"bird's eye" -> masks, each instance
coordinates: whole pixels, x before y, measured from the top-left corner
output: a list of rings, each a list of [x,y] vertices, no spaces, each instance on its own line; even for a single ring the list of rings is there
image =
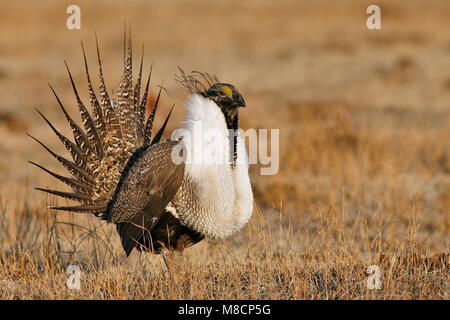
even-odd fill
[[[226,95],[226,94],[223,90],[219,90],[218,93],[219,96],[221,97],[225,97]]]

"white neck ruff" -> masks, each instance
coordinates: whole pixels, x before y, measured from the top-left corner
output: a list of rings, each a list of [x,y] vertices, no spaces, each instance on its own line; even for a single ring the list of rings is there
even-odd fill
[[[248,171],[248,158],[242,138],[238,136],[237,143],[237,159],[235,167],[230,167],[230,143],[233,138],[229,134],[223,113],[217,105],[210,99],[195,94],[190,96],[186,104],[186,117],[183,123],[184,133],[182,133],[184,147],[187,154],[184,182],[195,194],[196,208],[187,214],[180,212],[176,214],[182,223],[211,238],[218,239],[226,238],[240,229],[248,222],[253,210],[253,196]]]

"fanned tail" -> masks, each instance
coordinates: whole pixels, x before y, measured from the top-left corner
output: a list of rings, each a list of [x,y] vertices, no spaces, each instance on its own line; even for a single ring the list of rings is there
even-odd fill
[[[69,114],[53,88],[49,85],[72,131],[74,142],[59,132],[43,113],[35,109],[62,143],[72,157],[71,161],[55,153],[37,138],[30,136],[44,148],[59,162],[67,169],[71,177],[60,175],[34,162],[29,162],[70,187],[73,192],[67,192],[43,188],[35,189],[80,203],[80,205],[66,206],[55,206],[49,208],[65,211],[91,213],[104,218],[104,214],[118,184],[123,170],[131,156],[138,148],[159,142],[172,112],[173,106],[166,118],[164,123],[151,141],[154,116],[159,102],[161,93],[160,89],[152,110],[147,119],[145,114],[152,69],[152,65],[141,97],[141,87],[143,63],[143,49],[136,83],[133,85],[132,64],[132,54],[131,35],[127,36],[125,31],[124,40],[124,68],[123,75],[118,88],[116,100],[112,100],[106,88],[97,36],[96,43],[100,82],[97,96],[91,81],[85,50],[82,42],[81,44],[89,94],[90,113],[80,98],[77,88],[67,64],[67,70],[82,122],[83,129],[75,122]]]

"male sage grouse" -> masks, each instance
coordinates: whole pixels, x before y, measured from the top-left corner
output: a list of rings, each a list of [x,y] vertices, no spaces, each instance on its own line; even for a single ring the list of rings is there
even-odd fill
[[[80,98],[70,72],[67,68],[82,121],[84,130],[72,119],[55,92],[50,86],[72,130],[74,142],[62,135],[43,114],[39,113],[71,154],[71,161],[55,153],[37,139],[32,137],[68,170],[70,177],[59,175],[33,162],[38,167],[71,187],[74,192],[67,192],[38,188],[36,189],[79,202],[79,205],[50,207],[59,210],[93,214],[102,219],[115,224],[127,257],[134,248],[160,253],[164,250],[181,250],[202,240],[205,236],[215,239],[224,239],[243,227],[250,218],[253,208],[253,197],[248,172],[248,159],[243,139],[238,135],[239,118],[238,109],[245,106],[244,100],[233,85],[219,82],[216,77],[205,73],[193,72],[187,76],[180,68],[180,75],[175,78],[189,91],[190,95],[186,104],[186,116],[181,133],[169,140],[160,140],[171,113],[151,140],[153,120],[161,93],[160,89],[151,113],[146,118],[146,108],[151,70],[141,97],[142,57],[138,76],[134,85],[132,77],[132,57],[131,40],[124,43],[124,74],[114,97],[109,94],[106,87],[97,43],[100,85],[98,95],[94,92],[83,45],[82,49],[92,112],[88,111]],[[213,132],[213,143],[207,143],[206,139],[196,137],[197,131]],[[198,161],[199,155],[205,155],[208,161]]]

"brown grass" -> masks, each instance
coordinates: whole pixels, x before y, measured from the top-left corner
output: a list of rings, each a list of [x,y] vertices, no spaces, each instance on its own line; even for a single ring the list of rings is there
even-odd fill
[[[443,0],[428,6],[419,1],[380,1],[383,30],[371,32],[365,28],[365,7],[360,1],[280,1],[275,5],[255,1],[214,3],[206,1],[193,3],[180,0],[168,3],[163,1],[99,2],[80,1],[83,21],[80,32],[65,29],[65,8],[70,3],[8,1],[0,11],[0,198],[0,299],[449,299],[450,175],[450,67],[448,57],[450,53],[449,3]],[[85,41],[92,72],[96,69],[93,30],[99,34],[107,80],[111,89],[119,80],[123,21],[132,21],[135,51],[145,43],[145,60],[155,62],[152,90],[161,79],[174,96],[164,96],[159,122],[172,103],[178,103],[168,131],[177,127],[183,116],[181,104],[186,94],[171,80],[178,64],[188,70],[197,69],[215,73],[223,80],[234,83],[245,96],[248,108],[242,112],[242,127],[247,128],[280,128],[280,172],[274,176],[260,176],[257,164],[251,168],[256,208],[248,226],[234,236],[222,242],[207,240],[169,259],[169,269],[160,256],[134,254],[126,260],[113,227],[86,216],[52,212],[45,207],[62,201],[35,191],[33,187],[54,185],[56,181],[27,164],[25,160],[33,160],[63,173],[61,168],[41,149],[25,136],[26,131],[49,143],[53,149],[62,152],[63,148],[32,109],[37,106],[66,134],[68,129],[47,86],[51,82],[74,116],[76,109],[63,63],[67,59],[83,97],[87,98],[79,40]],[[81,290],[68,290],[66,268],[72,264],[81,267]],[[378,265],[381,270],[381,290],[369,290],[366,285],[368,265]]]

